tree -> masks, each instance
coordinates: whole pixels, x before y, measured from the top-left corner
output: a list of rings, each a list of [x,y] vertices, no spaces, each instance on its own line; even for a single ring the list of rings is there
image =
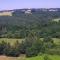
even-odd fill
[[[28,56],[29,57],[38,55],[39,52],[42,52],[42,50],[44,47],[43,46],[43,42],[39,39],[41,38],[37,37],[35,32],[31,32],[28,36],[24,42],[22,42],[22,44],[20,46],[20,51],[25,53],[27,57]],[[42,49],[42,47],[43,47],[43,48]]]

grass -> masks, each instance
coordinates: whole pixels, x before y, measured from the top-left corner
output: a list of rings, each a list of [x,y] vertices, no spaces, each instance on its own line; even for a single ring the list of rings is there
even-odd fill
[[[3,41],[7,42],[8,44],[8,42],[11,43],[12,46],[16,41],[19,41],[20,43],[25,39],[18,39],[6,38],[0,38],[0,42]]]
[[[44,60],[44,55],[40,56],[39,56],[28,58],[25,60]],[[58,55],[49,55],[47,56],[51,59],[49,60],[60,60],[60,56]]]
[[[9,43],[13,44],[17,41],[19,41],[20,43],[25,40],[23,39],[19,39],[7,38],[0,38],[0,42],[3,41],[8,42],[6,43],[11,42]],[[53,39],[55,44],[60,45],[60,39],[56,38],[51,38]],[[41,40],[43,39],[42,37]]]
[[[13,44],[18,40],[20,42],[24,41],[24,39],[19,39],[7,38],[0,38],[0,43],[2,41],[9,42]],[[54,43],[59,44],[60,44],[60,39],[56,38],[52,38],[54,41]],[[42,37],[41,40],[43,39]]]
[[[54,21],[59,22],[60,18],[56,18],[56,19],[51,20]]]
[[[60,45],[60,39],[58,38],[51,38],[53,39],[55,44]]]

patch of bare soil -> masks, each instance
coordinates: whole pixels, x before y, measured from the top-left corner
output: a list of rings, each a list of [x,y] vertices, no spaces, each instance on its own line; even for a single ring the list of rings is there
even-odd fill
[[[0,60],[26,60],[25,57],[26,59],[26,55],[22,54],[18,57],[10,57],[1,55],[0,58]]]
[[[14,57],[10,57],[4,56],[0,56],[0,60],[16,60],[18,58]]]
[[[5,56],[0,56],[0,60],[7,60],[9,59]]]

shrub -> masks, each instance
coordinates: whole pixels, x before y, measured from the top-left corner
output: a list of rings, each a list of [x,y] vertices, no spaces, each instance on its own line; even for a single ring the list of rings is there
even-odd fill
[[[47,56],[49,55],[45,55],[44,58],[44,60],[52,60]]]
[[[17,46],[15,47],[14,47],[9,44],[7,44],[7,46],[4,50],[4,54],[8,56],[11,56],[16,57],[20,55],[20,54],[19,50]]]
[[[3,54],[4,54],[4,49],[6,48],[7,44],[6,42],[2,41],[0,44],[0,55]]]

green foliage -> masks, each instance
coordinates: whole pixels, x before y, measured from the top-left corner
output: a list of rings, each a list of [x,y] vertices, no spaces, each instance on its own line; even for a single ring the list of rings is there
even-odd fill
[[[40,53],[50,53],[55,54],[53,53],[58,54],[60,54],[60,52],[58,48],[60,48],[60,47],[55,48],[57,49],[56,51],[54,46],[56,46],[54,43],[53,39],[50,38],[60,38],[60,20],[59,22],[53,21],[51,20],[54,20],[56,18],[60,18],[60,13],[59,15],[60,12],[36,12],[38,13],[34,13],[30,15],[21,13],[22,14],[13,15],[15,16],[7,17],[8,16],[4,17],[2,17],[4,16],[0,17],[0,25],[1,23],[0,28],[0,37],[11,38],[25,38],[25,41],[22,41],[22,43],[20,43],[17,41],[14,46],[12,46],[8,43],[5,43],[4,41],[0,43],[0,54],[4,54],[10,56],[19,56],[19,54],[27,54],[25,55],[29,57],[38,55]],[[42,41],[40,38],[40,37],[44,39]],[[51,51],[50,49],[54,48],[52,49],[55,49]]]
[[[19,41],[16,41],[14,45],[12,45],[9,43],[3,41],[0,44],[0,53],[1,55],[3,54],[8,56],[13,56],[13,57],[19,56],[20,54],[26,54],[27,57],[33,57],[33,56],[36,56],[39,55],[39,53],[43,54],[43,53],[46,53],[46,54],[56,54],[56,55],[59,55],[60,54],[60,49],[59,49],[60,47],[56,45],[53,48],[54,42],[53,43],[51,42],[52,40],[51,40],[51,37],[49,37],[49,39],[44,38],[42,41],[38,36],[37,37],[35,32],[34,33],[31,33],[28,36],[25,41],[22,41],[20,44]],[[46,39],[45,41],[44,39]],[[50,40],[49,40],[50,39]],[[48,41],[47,40],[48,40]]]
[[[45,37],[43,40],[45,48],[53,48],[54,47],[54,43],[52,39],[50,38],[52,37]]]
[[[47,53],[47,49],[48,50],[54,47],[54,43],[52,39],[50,38],[52,37],[46,37],[42,40],[40,39],[36,33],[37,32],[30,32],[28,36],[25,40],[24,42],[23,40],[21,44],[20,45],[17,40],[17,43],[17,44],[14,45],[18,46],[18,49],[21,54],[26,54],[27,57],[37,56],[39,53]]]
[[[46,52],[49,54],[54,55],[60,55],[60,48],[56,48],[54,49],[50,49]]]
[[[47,56],[49,55],[45,55],[44,58],[44,60],[52,60]]]
[[[34,47],[26,48],[26,56],[29,57],[37,56],[38,54],[38,49],[37,51],[36,47],[32,46]]]
[[[13,47],[13,46],[10,45],[10,43],[7,43],[3,41],[0,43],[0,55],[1,55],[14,56],[15,57],[20,55],[20,52],[18,46]]]
[[[10,48],[6,48],[5,51],[5,55],[10,56],[16,57],[20,55],[20,53],[18,49],[11,47]]]
[[[7,45],[6,42],[2,41],[0,44],[0,55],[3,54],[4,54],[4,49],[5,49]]]
[[[24,14],[19,11],[19,12],[15,14],[18,14],[10,17],[8,16],[4,16],[0,17],[0,29],[2,27],[3,28],[1,33],[0,31],[0,37],[4,37],[13,38],[24,38],[28,36],[29,32],[33,30],[34,31],[39,33],[36,34],[39,34],[39,37],[45,37],[50,36],[54,38],[57,37],[55,38],[60,38],[59,34],[60,36],[60,22],[57,22],[53,20],[55,19],[59,19],[60,17],[60,13],[59,15],[60,12],[47,12],[49,11],[45,12],[37,12],[39,13],[35,12],[34,13],[30,15],[26,14]],[[20,15],[20,13],[21,13],[21,14]]]

